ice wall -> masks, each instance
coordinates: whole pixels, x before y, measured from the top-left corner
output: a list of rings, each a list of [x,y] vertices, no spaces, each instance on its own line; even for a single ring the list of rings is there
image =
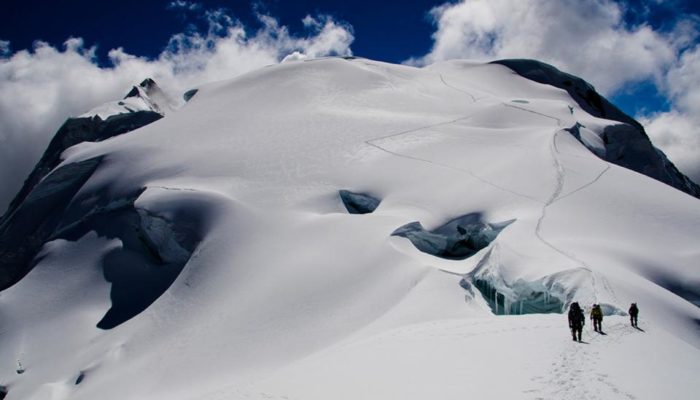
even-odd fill
[[[483,222],[481,213],[472,213],[457,218],[431,231],[426,230],[419,222],[413,222],[396,229],[391,236],[399,236],[408,238],[420,251],[443,258],[460,260],[468,258],[487,246],[494,240],[502,230],[515,220],[511,220],[497,223]]]
[[[508,261],[500,254],[502,250],[497,242],[486,253],[472,271],[464,276],[459,284],[473,296],[478,290],[496,315],[512,315],[554,313],[564,313],[573,301],[578,301],[585,310],[594,304],[600,304],[604,315],[626,315],[620,306],[611,301],[611,296],[606,292],[605,285],[600,286],[598,282],[604,278],[585,268],[572,268],[532,278],[525,277],[517,266],[507,265]]]

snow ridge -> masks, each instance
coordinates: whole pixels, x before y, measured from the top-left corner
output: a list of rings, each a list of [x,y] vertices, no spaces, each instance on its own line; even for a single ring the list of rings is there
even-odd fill
[[[286,62],[196,89],[196,99],[173,111],[147,80],[122,101],[66,126],[0,226],[0,277],[13,279],[0,292],[0,386],[8,391],[5,399],[130,399],[207,400],[237,398],[340,399],[463,399],[465,394],[486,398],[694,399],[700,389],[700,336],[696,333],[700,310],[692,301],[699,283],[700,204],[695,197],[623,165],[632,144],[644,142],[632,122],[620,123],[591,88],[572,78],[573,92],[528,78],[503,65],[451,60],[419,69],[358,58],[328,58],[306,62]],[[586,329],[583,343],[572,342],[563,311],[571,301],[603,305],[605,335]],[[634,165],[649,164],[659,173],[674,172],[643,151],[634,153]],[[640,304],[640,331],[630,326],[625,311],[632,301]],[[570,78],[551,71],[553,84]]]

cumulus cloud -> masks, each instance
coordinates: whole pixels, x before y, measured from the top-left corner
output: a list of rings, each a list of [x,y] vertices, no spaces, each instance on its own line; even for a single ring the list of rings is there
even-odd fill
[[[429,13],[435,22],[437,29],[433,35],[434,45],[427,55],[410,61],[416,64],[427,64],[445,59],[464,58],[487,60],[524,57],[539,59],[587,79],[604,93],[611,93],[629,82],[661,78],[665,68],[675,60],[676,46],[670,35],[661,34],[647,25],[626,26],[620,4],[607,0],[564,0],[560,1],[538,0],[513,1],[509,0],[468,0],[455,4],[449,3],[435,8]]]
[[[208,10],[201,13],[208,23],[206,32],[190,31],[174,35],[163,52],[154,58],[135,56],[123,48],[111,49],[108,54],[111,65],[106,67],[99,66],[96,59],[96,47],[86,46],[81,38],[69,38],[60,49],[39,40],[32,49],[9,53],[10,42],[0,40],[0,153],[0,213],[4,210],[38,159],[59,126],[67,117],[79,115],[104,102],[120,98],[135,84],[147,77],[154,78],[167,93],[178,94],[206,82],[230,78],[261,67],[279,62],[290,53],[299,58],[332,55],[352,55],[350,46],[354,39],[351,27],[326,16],[305,18],[307,30],[304,35],[293,35],[274,18],[263,14],[257,15],[262,27],[253,32],[221,10]],[[174,0],[176,7],[191,7],[194,3]]]
[[[177,0],[169,2],[166,8],[172,10],[195,11],[201,9],[202,5],[199,3],[182,0]]]
[[[695,182],[700,182],[700,94],[697,90],[700,86],[700,45],[684,52],[668,73],[665,82],[665,91],[671,100],[673,105],[670,111],[640,117],[654,143],[665,152],[674,163]]]
[[[0,57],[2,57],[8,55],[10,52],[10,42],[8,41],[0,40]]]
[[[654,143],[668,154],[681,170],[700,182],[700,93],[693,89],[700,86],[700,51],[690,48],[698,36],[698,19],[690,15],[682,16],[663,31],[654,28],[645,22],[645,16],[653,11],[653,4],[643,2],[636,10],[626,9],[623,3],[610,0],[463,0],[457,3],[447,3],[432,9],[429,14],[436,26],[431,50],[425,55],[408,60],[409,64],[424,65],[443,60],[465,58],[487,61],[504,58],[534,58],[550,63],[566,71],[582,77],[593,84],[602,94],[611,95],[641,82],[652,82],[662,94],[668,97],[673,106],[670,112],[639,117],[647,127]],[[634,22],[624,17],[635,11]]]

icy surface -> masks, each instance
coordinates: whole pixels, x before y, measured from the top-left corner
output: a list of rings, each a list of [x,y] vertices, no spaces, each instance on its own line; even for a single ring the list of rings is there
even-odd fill
[[[371,213],[380,205],[380,200],[373,197],[367,194],[351,192],[347,190],[340,190],[339,194],[344,205],[348,212],[352,214],[364,214]]]
[[[177,400],[254,399],[455,399],[474,398],[616,399],[695,399],[700,388],[699,308],[682,297],[682,288],[700,286],[700,203],[696,198],[591,153],[594,137],[585,145],[567,130],[579,124],[602,140],[606,129],[621,123],[590,114],[566,91],[521,77],[502,65],[459,61],[440,63],[421,69],[366,60],[333,58],[282,63],[227,81],[201,86],[193,99],[164,118],[129,134],[67,148],[60,168],[95,159],[103,160],[76,191],[50,186],[70,197],[55,226],[67,236],[41,241],[33,269],[18,283],[0,292],[0,384],[9,388],[8,400],[159,399]],[[445,259],[418,251],[410,241],[390,233],[416,220],[431,233],[450,220],[477,212],[484,223],[515,220],[479,251],[464,260]],[[106,280],[105,271],[133,263],[110,263],[111,256],[128,253],[154,267],[185,263],[150,305],[109,330],[95,326],[121,299],[111,293],[116,287],[141,291],[139,282]],[[583,344],[571,342],[564,314],[526,314],[572,302],[605,305],[604,336],[586,329]],[[357,190],[382,200],[376,211],[360,217],[346,213],[337,189]],[[640,305],[639,331],[631,327],[623,313],[632,301]],[[497,310],[475,285],[478,279],[496,289]],[[31,206],[26,215],[52,214],[44,207]],[[516,301],[524,305],[522,315],[512,315]],[[26,371],[16,374],[18,359]]]
[[[189,90],[183,94],[183,100],[186,102],[190,101],[197,93],[198,91],[198,89],[192,89],[190,90]]]
[[[515,220],[496,223],[488,223],[481,221],[481,214],[473,213],[455,219],[431,231],[425,230],[419,222],[414,222],[404,225],[393,232],[391,236],[399,236],[408,238],[418,249],[432,255],[448,259],[460,260],[472,256],[495,240],[499,233]]]

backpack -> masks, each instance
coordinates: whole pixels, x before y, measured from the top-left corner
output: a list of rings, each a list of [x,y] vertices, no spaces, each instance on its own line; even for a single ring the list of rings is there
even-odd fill
[[[638,309],[636,303],[633,303],[630,308],[629,310],[629,314],[633,316],[636,316],[638,313]]]

